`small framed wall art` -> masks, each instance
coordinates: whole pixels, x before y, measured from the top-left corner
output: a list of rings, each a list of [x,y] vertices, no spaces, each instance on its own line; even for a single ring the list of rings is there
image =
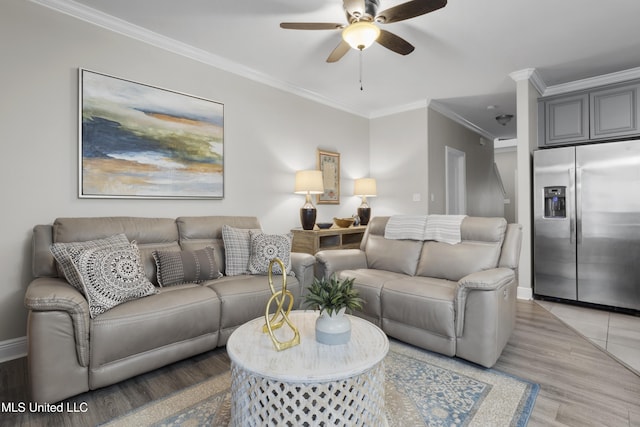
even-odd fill
[[[318,169],[322,171],[323,179],[324,193],[317,195],[317,204],[340,204],[340,154],[338,153],[318,150]]]
[[[79,69],[79,198],[220,199],[224,197],[224,123],[223,104],[198,97],[86,70]]]

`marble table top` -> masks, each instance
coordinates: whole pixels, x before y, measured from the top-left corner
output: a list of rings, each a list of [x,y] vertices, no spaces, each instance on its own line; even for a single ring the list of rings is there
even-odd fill
[[[318,343],[315,338],[315,321],[319,315],[319,311],[292,311],[289,316],[290,320],[300,330],[300,345],[281,351],[276,350],[268,334],[261,332],[266,319],[261,317],[248,322],[236,329],[229,338],[226,346],[230,359],[242,369],[252,372],[262,377],[283,382],[298,382],[302,383],[335,381],[360,374],[372,368],[382,361],[388,352],[389,346],[387,337],[378,327],[363,319],[349,315],[352,327],[350,343],[340,345],[329,345]],[[294,334],[286,325],[275,332],[277,338],[283,341],[290,340]]]

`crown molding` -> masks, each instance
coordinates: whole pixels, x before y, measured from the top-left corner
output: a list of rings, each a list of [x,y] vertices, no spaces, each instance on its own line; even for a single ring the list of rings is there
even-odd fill
[[[512,79],[517,82],[519,81],[528,80],[541,95],[546,93],[547,87],[545,83],[538,72],[535,68],[528,68],[521,70],[515,71],[509,74]]]
[[[351,107],[338,103],[319,94],[271,77],[258,71],[222,57],[154,32],[113,16],[70,0],[28,0],[34,3],[111,31],[156,47],[231,73],[308,99],[349,113],[368,118],[368,114],[358,111]]]
[[[640,79],[640,67],[630,69],[598,76],[561,84],[550,86],[544,91],[543,95],[546,96],[561,94],[581,90],[589,89],[610,84],[620,83],[636,79]]]
[[[391,115],[419,109],[428,107],[428,103],[427,100],[421,100],[412,103],[396,106],[391,107],[374,111],[374,112],[369,115],[370,119],[378,118]]]
[[[377,111],[369,117],[372,119],[383,117],[408,111],[411,111],[419,109],[430,108],[462,126],[480,135],[489,140],[493,140],[497,138],[488,132],[465,119],[445,106],[433,100],[430,101],[422,100],[412,103]]]
[[[494,140],[494,150],[499,153],[517,151],[517,139],[510,139],[506,140]]]
[[[621,83],[636,79],[640,79],[640,67],[574,81],[550,86],[547,86],[538,72],[535,68],[528,68],[510,73],[509,76],[515,81],[529,80],[542,96],[548,96],[562,94],[581,90],[585,90],[616,83]]]
[[[429,103],[428,107],[434,110],[455,122],[469,129],[474,132],[479,134],[485,138],[492,141],[496,139],[496,137],[483,129],[470,122],[437,101],[431,100]]]

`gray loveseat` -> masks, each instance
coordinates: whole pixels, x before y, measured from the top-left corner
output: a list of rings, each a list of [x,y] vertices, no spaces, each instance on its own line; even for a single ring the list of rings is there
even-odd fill
[[[32,401],[55,402],[86,391],[106,386],[177,361],[224,345],[234,329],[247,321],[264,315],[265,306],[271,295],[266,276],[246,274],[220,277],[200,284],[190,283],[156,288],[154,294],[122,303],[101,314],[91,316],[87,300],[81,292],[69,284],[59,271],[49,247],[55,242],[84,242],[124,233],[127,239],[136,242],[146,278],[154,285],[159,284],[153,251],[198,251],[212,246],[215,262],[221,272],[225,272],[225,248],[222,237],[223,225],[239,229],[260,229],[260,222],[254,217],[212,216],[208,217],[153,218],[119,217],[87,218],[59,218],[51,225],[35,225],[33,235],[33,280],[26,291],[25,304],[28,309],[28,366]],[[301,290],[313,282],[315,258],[309,254],[291,253],[293,275],[287,276],[287,284],[299,303]],[[274,285],[279,288],[280,279],[277,275]]]
[[[521,225],[508,223],[502,218],[465,217],[459,228],[461,242],[454,244],[432,241],[385,238],[385,229],[390,217],[375,217],[370,222],[359,249],[319,251],[316,255],[318,275],[328,277],[335,273],[342,278],[350,277],[355,278],[354,286],[366,302],[362,311],[354,313],[378,325],[390,336],[422,348],[450,356],[456,356],[490,368],[499,357],[514,327],[515,319],[517,284],[516,274],[521,246]]]

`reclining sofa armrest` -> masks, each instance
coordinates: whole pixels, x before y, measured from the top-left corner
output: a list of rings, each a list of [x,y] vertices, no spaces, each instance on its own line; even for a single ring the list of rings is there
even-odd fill
[[[456,330],[457,336],[463,335],[465,309],[467,297],[470,292],[477,291],[485,291],[494,292],[499,291],[504,287],[515,281],[515,273],[512,269],[506,268],[496,268],[472,273],[464,277],[458,281],[456,300],[457,319]]]
[[[26,308],[32,311],[60,311],[68,313],[72,321],[74,328],[74,334],[76,345],[76,350],[80,366],[88,367],[89,357],[89,322],[90,320],[88,303],[85,297],[77,290],[64,280],[59,278],[47,278],[43,277],[34,279],[29,285],[26,292],[24,303]]]
[[[316,261],[314,256],[306,253],[295,252],[291,252],[291,258],[292,270],[298,280],[303,291],[313,283],[315,264]]]
[[[333,250],[325,250],[317,252],[315,257],[317,262],[318,269],[316,275],[320,277],[330,278],[335,273],[344,270],[367,268],[367,261],[365,252],[359,249],[335,249]]]

